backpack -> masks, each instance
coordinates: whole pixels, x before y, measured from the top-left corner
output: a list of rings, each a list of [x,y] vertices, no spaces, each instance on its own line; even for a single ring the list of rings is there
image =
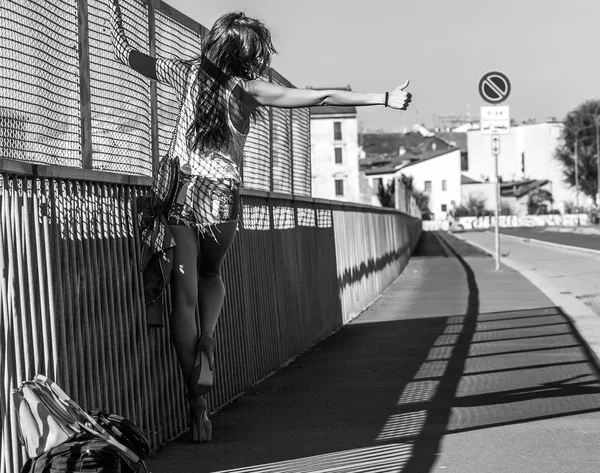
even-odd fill
[[[133,471],[137,471],[141,466],[145,467],[140,456],[147,456],[149,449],[148,443],[139,429],[132,423],[118,416],[107,415],[97,412],[95,418],[86,412],[75,402],[55,383],[42,375],[38,375],[31,381],[24,381],[13,393],[18,421],[18,434],[21,442],[25,447],[28,456],[34,460],[49,452],[51,458],[58,453],[56,448],[64,448],[75,439],[77,446],[70,445],[75,449],[85,447],[80,442],[87,443],[89,447],[83,452],[96,452],[95,447],[104,452],[109,445],[108,451],[119,451],[119,458],[125,459]],[[52,471],[76,471],[74,470],[56,470]],[[68,454],[69,449],[63,454]]]
[[[137,454],[141,460],[145,460],[148,456],[151,449],[148,441],[141,430],[131,421],[121,416],[114,414],[107,414],[98,408],[89,412],[92,417],[121,443],[129,448]]]
[[[36,458],[30,458],[21,469],[21,473],[70,473],[74,472],[91,473],[136,473],[147,472],[143,462],[133,463],[125,456],[122,451],[111,444],[88,433],[84,432],[76,435],[73,439],[52,448]]]

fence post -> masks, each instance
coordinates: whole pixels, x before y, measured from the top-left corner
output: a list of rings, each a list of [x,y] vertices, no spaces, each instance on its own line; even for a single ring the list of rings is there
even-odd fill
[[[92,156],[92,134],[91,111],[90,72],[89,47],[88,0],[78,0],[78,39],[79,61],[80,97],[80,108],[82,161],[82,169],[93,169]]]
[[[291,190],[291,195],[295,195],[294,167],[294,120],[293,109],[290,109],[289,113],[290,121],[289,129],[290,145],[290,168]]]
[[[311,132],[312,124],[311,119],[310,110],[309,108],[308,123],[308,195],[312,197],[312,148],[311,139],[312,141]]]
[[[269,121],[269,162],[270,170],[269,168],[270,184],[269,188],[272,193],[274,190],[274,157],[273,136],[273,132],[274,128],[273,123],[273,107],[270,106],[268,115]],[[273,83],[273,78],[272,69],[269,69],[268,76],[269,82]]]
[[[156,81],[150,81],[150,98],[151,120],[151,147],[152,169],[152,175],[155,175],[158,168],[159,158],[159,137],[157,84]],[[149,0],[148,5],[148,22],[149,44],[149,55],[156,57],[156,10],[159,9],[160,0]]]

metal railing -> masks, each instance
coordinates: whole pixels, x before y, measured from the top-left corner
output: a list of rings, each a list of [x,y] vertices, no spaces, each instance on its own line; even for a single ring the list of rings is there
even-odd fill
[[[0,0],[0,60],[9,67],[0,68],[0,251],[0,473],[17,473],[25,457],[17,437],[17,426],[11,392],[22,381],[42,372],[56,381],[86,409],[98,407],[129,417],[145,431],[154,449],[188,429],[185,389],[170,338],[168,290],[163,328],[146,325],[139,265],[135,198],[148,192],[153,166],[166,149],[175,114],[172,92],[139,79],[110,59],[103,3],[99,0],[57,1],[27,0]],[[240,230],[222,269],[228,293],[217,330],[217,384],[208,399],[212,410],[219,408],[360,313],[402,270],[420,233],[420,221],[395,211],[310,198],[310,130],[308,110],[268,111],[249,136],[244,161],[243,215]],[[139,49],[170,55],[176,50],[192,54],[205,29],[161,1],[122,0],[126,29]],[[270,70],[269,80],[287,84],[286,80]]]
[[[185,389],[171,342],[167,301],[163,327],[150,327],[146,324],[139,267],[134,198],[148,191],[148,179],[100,172],[91,182],[84,171],[73,170],[69,176],[56,177],[56,168],[2,161],[0,172],[0,375],[4,385],[0,391],[0,473],[17,472],[25,457],[17,439],[17,425],[10,391],[39,372],[52,378],[86,409],[98,407],[126,416],[139,425],[155,448],[188,429]],[[261,191],[244,191],[242,225],[222,271],[228,294],[217,329],[217,384],[209,396],[210,408],[219,408],[360,313],[401,273],[419,237],[420,221],[399,212]]]

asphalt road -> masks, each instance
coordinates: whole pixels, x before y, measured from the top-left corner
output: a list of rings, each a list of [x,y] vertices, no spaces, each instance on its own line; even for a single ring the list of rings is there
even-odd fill
[[[528,228],[505,228],[501,229],[501,233],[520,237],[540,240],[549,242],[577,247],[592,249],[600,251],[600,232],[578,233],[574,229],[562,228]]]

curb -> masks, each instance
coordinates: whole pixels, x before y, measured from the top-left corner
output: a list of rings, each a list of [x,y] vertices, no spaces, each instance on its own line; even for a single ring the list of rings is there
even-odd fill
[[[535,286],[558,307],[559,307],[571,325],[576,334],[586,349],[596,369],[600,372],[600,316],[594,312],[587,306],[577,298],[565,294],[561,294],[544,279],[535,272],[515,261],[509,258],[501,257],[501,263],[519,273],[527,279]],[[479,244],[470,241],[460,236],[452,234],[466,243],[475,247],[494,257],[494,252]],[[600,252],[595,251],[595,254],[600,254]],[[562,248],[564,245],[556,245]]]
[[[597,250],[586,248],[563,244],[556,243],[538,239],[535,238],[523,237],[502,233],[500,233],[501,236],[510,239],[519,240],[517,241],[528,243],[539,244],[556,248],[581,252],[587,253],[589,254],[600,255],[600,250]]]

